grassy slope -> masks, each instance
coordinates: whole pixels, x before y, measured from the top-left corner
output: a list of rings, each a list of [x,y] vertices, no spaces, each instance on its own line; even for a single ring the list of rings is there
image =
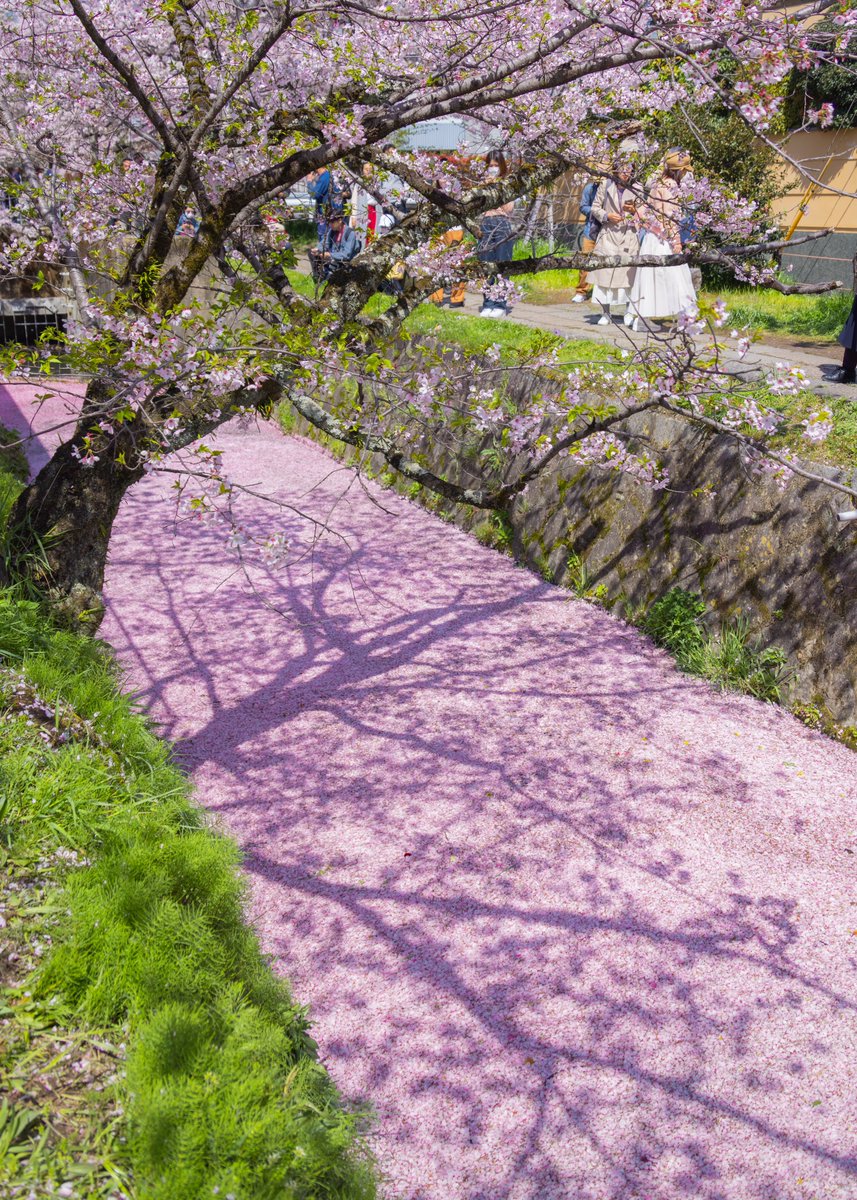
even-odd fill
[[[422,305],[409,317],[405,327],[412,334],[431,334],[446,342],[452,342],[473,353],[483,352],[493,346],[500,346],[501,360],[507,363],[524,360],[550,344],[560,344],[560,362],[567,364],[619,360],[618,350],[608,344],[584,339],[566,340],[553,333],[520,324],[511,319],[499,320],[474,316],[465,316],[429,305]]]
[[[431,333],[446,342],[454,343],[473,353],[483,352],[495,344],[501,348],[501,362],[512,363],[535,353],[548,342],[557,342],[557,337],[549,332],[518,324],[513,319],[500,321],[453,313],[424,303],[411,315],[405,326],[411,333]],[[834,335],[844,325],[853,297],[837,293],[824,296],[783,296],[778,293],[746,290],[740,292],[722,293],[730,309],[733,324],[752,324],[751,315],[769,313],[771,321],[788,319],[795,325],[813,325],[816,329],[829,326]],[[812,444],[796,434],[782,440],[804,459],[857,469],[857,406],[851,398],[827,399],[834,416],[834,431],[824,443]],[[558,340],[563,343],[559,361],[568,364],[618,360],[618,351],[607,344],[584,339]],[[774,398],[760,389],[760,398],[799,421],[819,407],[818,397],[808,390],[794,397]],[[546,272],[539,276],[521,277],[538,285],[546,281],[545,296],[552,295],[551,279],[572,273]],[[312,295],[313,285],[309,277],[298,272],[289,272],[293,283],[304,294]],[[378,296],[366,307],[371,313],[380,310],[390,303],[386,297]]]
[[[454,313],[427,303],[419,306],[405,322],[405,329],[411,334],[430,333],[474,353],[482,352],[495,345],[500,346],[503,362],[518,360],[543,348],[546,342],[554,343],[563,340],[550,332],[521,325],[513,320],[498,320]],[[581,339],[565,342],[560,359],[566,363],[617,359],[617,351],[604,343]],[[306,296],[314,295],[314,285],[309,276],[299,271],[289,271],[288,276],[295,290]],[[368,303],[365,310],[368,315],[375,315],[385,310],[392,302],[388,296],[376,295]]]
[[[38,605],[8,591],[0,593],[0,858],[4,899],[0,975],[0,1196],[52,1195],[68,1184],[76,1197],[193,1200],[218,1194],[240,1200],[374,1196],[372,1169],[361,1148],[360,1118],[343,1110],[308,1033],[305,1013],[271,971],[243,917],[244,890],[235,843],[213,832],[190,797],[187,780],[118,687],[119,679],[104,646],[51,627]],[[0,494],[10,495],[18,485],[7,457],[0,457]]]

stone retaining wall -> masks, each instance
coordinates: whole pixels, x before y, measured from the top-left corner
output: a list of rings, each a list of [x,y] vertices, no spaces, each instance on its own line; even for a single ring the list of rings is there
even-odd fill
[[[714,628],[724,619],[744,618],[765,646],[781,646],[796,674],[788,700],[824,706],[838,723],[857,726],[857,523],[839,523],[835,511],[852,505],[821,485],[794,477],[784,491],[770,479],[749,478],[734,444],[726,437],[700,431],[669,414],[645,415],[631,419],[627,427],[667,463],[671,482],[668,490],[654,491],[625,475],[576,466],[568,459],[555,462],[508,510],[512,552],[519,561],[559,583],[569,583],[582,565],[590,591],[595,589],[621,612],[638,613],[674,586],[700,592],[709,606]],[[428,435],[414,446],[435,472],[463,484],[477,480],[478,447],[449,453]],[[484,526],[487,513],[431,498],[430,504],[467,530]],[[508,387],[522,399],[534,385],[530,377],[512,375]],[[819,472],[857,486],[857,477],[815,466]],[[374,470],[383,470],[383,459],[374,458]]]

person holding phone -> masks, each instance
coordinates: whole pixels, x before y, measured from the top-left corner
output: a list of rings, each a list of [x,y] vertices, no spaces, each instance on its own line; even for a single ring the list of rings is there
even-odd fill
[[[592,205],[591,214],[602,225],[594,249],[594,255],[608,257],[634,257],[638,252],[638,236],[636,220],[636,200],[633,188],[633,167],[628,162],[615,165],[613,176],[601,183]],[[601,306],[602,314],[597,323],[602,326],[612,323],[611,306],[627,306],[634,273],[634,266],[599,267],[587,276],[593,285],[592,302]],[[626,324],[630,320],[626,311]]]

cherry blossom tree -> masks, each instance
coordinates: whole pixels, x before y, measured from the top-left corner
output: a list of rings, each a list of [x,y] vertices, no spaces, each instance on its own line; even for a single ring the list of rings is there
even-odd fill
[[[75,301],[61,356],[90,382],[57,452],[16,503],[7,532],[8,570],[29,575],[62,607],[97,626],[110,528],[125,490],[145,474],[190,453],[185,499],[201,515],[228,511],[234,486],[223,473],[209,435],[237,413],[265,414],[283,400],[331,436],[381,454],[402,474],[453,499],[499,509],[560,453],[600,467],[634,472],[657,487],[660,468],[622,435],[632,414],[658,407],[742,439],[753,459],[783,473],[795,465],[768,444],[779,423],[744,386],[720,376],[716,344],[700,352],[697,334],[722,324],[722,311],[687,315],[670,338],[630,355],[622,371],[560,368],[551,338],[524,368],[563,375],[551,398],[512,412],[502,398],[497,362],[469,363],[426,345],[403,347],[404,323],[416,305],[444,279],[478,279],[483,272],[470,241],[448,248],[439,236],[453,222],[474,231],[481,213],[513,198],[531,198],[569,169],[588,174],[621,152],[636,159],[639,192],[665,147],[625,140],[629,115],[715,100],[730,108],[772,146],[784,80],[793,69],[848,61],[857,15],[848,4],[819,0],[787,14],[780,4],[727,0],[400,0],[21,0],[0,18],[0,105],[7,214],[0,228],[0,271],[7,285],[25,281],[46,289],[60,279]],[[265,238],[263,216],[311,171],[328,165],[357,177],[367,162],[377,178],[403,180],[417,201],[400,226],[333,271],[324,289],[307,298],[289,282],[294,256]],[[697,214],[694,246],[666,261],[719,262],[751,281],[789,289],[758,261],[776,252],[778,233],[765,227],[753,204],[698,178],[686,185],[685,201]],[[494,181],[479,166],[401,150],[400,132],[420,122],[452,116],[478,120],[499,135],[513,170]],[[412,452],[414,431],[431,427],[433,437],[459,438],[463,414],[508,467],[465,489],[429,471]],[[56,345],[4,348],[4,372],[50,380]],[[404,259],[417,285],[383,310],[375,298],[394,265]],[[598,263],[576,254],[511,263],[509,289],[518,273]],[[199,229],[179,242],[174,235],[188,205],[199,214]],[[824,436],[830,415],[822,408],[805,422],[808,437]],[[808,42],[807,23],[820,15],[828,32]],[[801,382],[784,370],[772,386],[789,390]],[[277,538],[260,547],[273,560],[285,551]],[[657,260],[599,259],[601,265]]]

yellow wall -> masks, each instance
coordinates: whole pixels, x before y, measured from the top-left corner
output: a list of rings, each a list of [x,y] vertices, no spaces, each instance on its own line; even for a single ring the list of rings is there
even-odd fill
[[[825,130],[794,133],[785,143],[785,152],[821,181],[822,186],[810,199],[799,227],[806,230],[832,228],[841,233],[857,233],[857,129]],[[797,214],[807,188],[807,181],[786,165],[785,176],[787,193],[774,204],[781,223],[788,227]],[[830,188],[852,194],[842,196]]]

